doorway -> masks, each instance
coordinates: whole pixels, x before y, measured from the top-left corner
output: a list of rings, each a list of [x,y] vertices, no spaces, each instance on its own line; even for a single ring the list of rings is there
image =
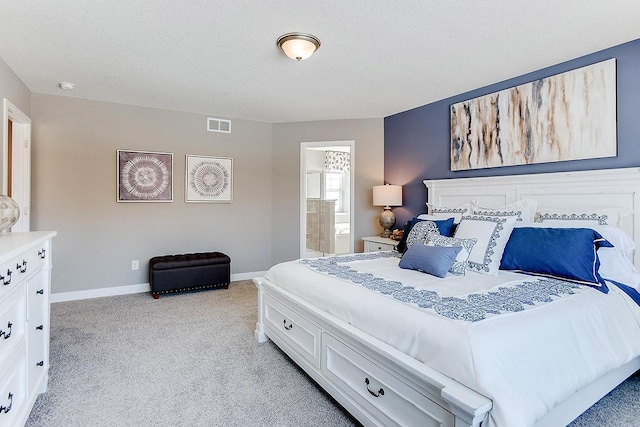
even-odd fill
[[[3,131],[2,154],[2,194],[7,195],[14,199],[20,208],[20,215],[18,221],[11,227],[11,231],[30,231],[30,173],[31,119],[13,104],[5,98],[3,104]]]
[[[354,213],[354,200],[353,196],[354,182],[354,141],[329,141],[327,142],[309,142],[301,143],[301,175],[300,179],[301,199],[300,218],[301,228],[300,257],[314,257],[352,253],[354,249],[352,228]]]

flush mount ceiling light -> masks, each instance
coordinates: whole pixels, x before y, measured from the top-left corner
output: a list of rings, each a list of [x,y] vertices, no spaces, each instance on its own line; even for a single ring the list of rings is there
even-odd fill
[[[320,40],[316,37],[310,34],[293,32],[285,34],[279,37],[277,41],[277,44],[289,58],[299,61],[309,58],[321,45]]]

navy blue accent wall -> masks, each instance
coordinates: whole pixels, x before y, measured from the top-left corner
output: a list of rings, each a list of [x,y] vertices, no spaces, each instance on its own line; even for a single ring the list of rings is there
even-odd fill
[[[384,167],[385,183],[403,185],[403,206],[393,209],[397,219],[395,227],[400,228],[413,216],[426,212],[427,191],[422,182],[423,179],[433,179],[507,175],[631,167],[640,166],[640,39],[566,62],[400,113],[384,118]],[[599,62],[616,57],[617,80],[618,156],[613,158],[581,160],[505,167],[455,172],[450,171],[450,122],[449,109],[451,104],[463,101]]]

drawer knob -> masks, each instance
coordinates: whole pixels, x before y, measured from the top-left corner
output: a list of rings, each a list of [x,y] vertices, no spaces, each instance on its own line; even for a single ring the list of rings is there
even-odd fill
[[[36,293],[42,295],[44,294],[44,289],[39,289],[41,290],[37,290]]]
[[[6,331],[0,330],[0,337],[4,337],[5,340],[10,338],[12,331],[12,326],[13,326],[11,322],[8,322],[7,327],[8,328]]]
[[[366,376],[365,378],[365,382],[367,390],[372,396],[377,397],[384,395],[384,389],[382,388],[379,389],[377,393],[373,391],[370,389],[369,388],[370,381],[369,380]]]
[[[40,325],[36,327],[36,330],[43,330],[44,325],[43,327],[43,325]]]
[[[289,330],[293,328],[293,324],[291,322],[288,327],[287,324],[287,323],[286,319],[283,320],[284,328],[287,330]]]
[[[41,362],[36,363],[36,366],[38,366],[42,367],[44,365],[44,361],[39,361]]]
[[[38,256],[42,259],[46,258],[45,257],[46,251],[47,250],[43,248],[43,249],[38,251]]]
[[[7,406],[0,406],[0,413],[7,413],[11,410],[12,406],[13,395],[10,391],[8,394],[9,405]]]
[[[3,285],[9,285],[11,282],[12,271],[8,269],[7,272],[6,276],[0,275],[0,280],[2,281]]]
[[[21,273],[25,273],[27,270],[27,261],[23,259],[23,260],[22,264],[18,263],[17,262],[16,269]]]

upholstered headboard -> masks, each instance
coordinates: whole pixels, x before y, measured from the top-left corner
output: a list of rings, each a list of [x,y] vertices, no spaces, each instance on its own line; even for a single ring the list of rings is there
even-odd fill
[[[613,209],[625,211],[629,214],[621,220],[620,226],[635,242],[636,248],[640,248],[640,215],[635,215],[640,205],[640,168],[616,169],[506,176],[432,180],[423,181],[428,190],[429,204],[439,206],[458,206],[473,200],[485,207],[497,208],[521,199],[533,199],[537,201],[539,209],[555,209],[571,211],[582,210],[590,210],[599,211]],[[640,251],[636,250],[633,263],[640,269]]]

